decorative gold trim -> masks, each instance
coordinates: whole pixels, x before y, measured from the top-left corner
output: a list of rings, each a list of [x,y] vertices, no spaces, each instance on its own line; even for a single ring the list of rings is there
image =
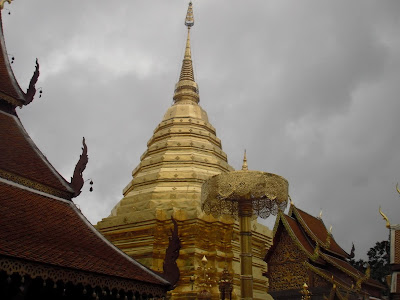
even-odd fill
[[[22,185],[45,193],[69,200],[71,200],[71,194],[52,188],[48,186],[31,180],[26,178],[7,171],[0,169],[0,177],[5,179]]]
[[[338,269],[347,274],[355,279],[359,278],[361,276],[358,274],[356,274],[350,271],[338,264],[333,260],[329,258],[330,257],[322,253],[321,254],[322,259],[323,259],[333,265],[337,267]]]
[[[319,269],[315,267],[309,263],[308,262],[304,262],[304,266],[321,277],[325,279],[326,281],[331,282],[337,286],[347,291],[351,291],[351,288],[335,280],[332,281],[332,278],[319,270]]]
[[[307,225],[306,223],[301,216],[296,207],[293,206],[293,213],[295,214],[302,226],[304,228],[314,241],[319,243],[323,248],[328,249],[330,248],[330,238],[329,240],[329,244],[326,242],[322,241],[318,238],[315,235],[312,231]],[[327,238],[328,238],[329,234],[328,230],[326,230],[326,226],[324,225],[327,234]],[[323,224],[322,218],[321,221]]]
[[[164,297],[166,293],[167,288],[152,284],[133,280],[117,278],[117,277],[102,275],[76,270],[25,261],[4,257],[0,257],[0,270],[4,271],[9,275],[16,273],[22,276],[28,275],[32,278],[40,277],[45,280],[49,279],[55,282],[62,281],[65,283],[70,282],[75,285],[81,284],[84,286],[98,287],[111,290],[114,289],[136,292],[149,294],[151,294],[155,297]]]

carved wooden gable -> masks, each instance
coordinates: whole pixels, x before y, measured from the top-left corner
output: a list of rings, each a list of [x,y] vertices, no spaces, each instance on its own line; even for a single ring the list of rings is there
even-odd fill
[[[293,289],[300,289],[304,283],[309,281],[309,277],[306,269],[304,263],[307,259],[307,257],[299,248],[290,236],[286,230],[283,230],[277,242],[276,246],[269,262],[269,291],[275,291]]]

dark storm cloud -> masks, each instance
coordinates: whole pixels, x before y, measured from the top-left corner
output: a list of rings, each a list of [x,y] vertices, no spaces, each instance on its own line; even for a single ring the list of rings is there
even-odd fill
[[[335,238],[349,251],[354,240],[358,255],[363,255],[376,241],[386,239],[387,232],[377,212],[379,204],[395,224],[400,222],[395,212],[399,210],[400,202],[394,186],[400,179],[399,99],[400,51],[400,1],[205,1],[194,1],[195,25],[192,31],[192,48],[196,79],[200,88],[201,105],[208,113],[232,165],[240,169],[244,148],[248,151],[249,168],[280,174],[289,180],[291,197],[299,207],[315,215],[322,209],[325,224],[332,225]],[[73,6],[70,1],[20,1],[7,5],[13,15],[2,14],[8,51],[16,57],[13,68],[21,86],[27,87],[37,56],[41,64],[41,76],[37,85],[43,87],[44,95],[19,112],[28,132],[55,167],[69,180],[79,155],[82,135],[86,137],[89,149],[89,163],[84,176],[95,180],[94,193],[89,193],[86,188],[76,202],[93,224],[107,215],[121,198],[122,190],[129,181],[149,138],[172,101],[173,89],[179,75],[186,34],[183,22],[187,6],[186,1],[122,1],[117,4],[106,1],[85,1]]]

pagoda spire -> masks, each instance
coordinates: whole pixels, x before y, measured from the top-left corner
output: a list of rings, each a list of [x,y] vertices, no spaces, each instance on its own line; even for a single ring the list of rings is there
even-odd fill
[[[242,169],[244,171],[248,171],[248,167],[246,154],[246,150],[245,149],[244,154]]]
[[[199,100],[198,87],[194,79],[192,60],[191,56],[190,35],[190,30],[194,23],[194,17],[193,12],[192,3],[190,0],[185,21],[185,26],[187,26],[188,30],[185,53],[180,74],[179,82],[175,85],[175,92],[173,98],[175,103],[181,100],[191,100],[198,104]]]

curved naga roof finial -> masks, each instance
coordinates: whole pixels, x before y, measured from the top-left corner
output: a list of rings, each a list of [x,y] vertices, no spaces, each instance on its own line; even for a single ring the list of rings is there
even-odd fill
[[[0,9],[1,11],[4,7],[5,2],[8,2],[10,5],[13,0],[0,0]]]
[[[168,280],[173,288],[175,287],[180,277],[180,272],[176,262],[179,256],[179,252],[181,248],[181,241],[178,234],[178,226],[176,221],[171,215],[171,219],[174,226],[173,231],[171,228],[171,237],[169,237],[169,242],[168,246],[166,250],[165,259],[163,265],[163,274],[164,278]]]
[[[81,190],[84,184],[83,176],[83,172],[85,169],[88,162],[87,149],[86,143],[85,142],[85,138],[83,137],[82,145],[83,144],[82,150],[82,154],[81,154],[78,162],[75,167],[73,175],[70,185],[74,191],[73,197],[77,197],[81,192]]]
[[[355,247],[353,242],[352,245],[351,252],[349,256],[350,258],[354,258],[355,256]]]
[[[396,187],[396,189],[399,194],[400,194],[399,184],[397,182]]]
[[[34,73],[30,81],[29,87],[26,94],[26,101],[24,105],[31,103],[36,93],[36,88],[35,86],[39,77],[40,73],[39,70],[39,66],[38,59],[36,59],[36,65]]]
[[[390,228],[390,223],[388,218],[382,211],[380,205],[379,208],[379,212],[383,218],[386,222],[386,226],[389,230]]]

